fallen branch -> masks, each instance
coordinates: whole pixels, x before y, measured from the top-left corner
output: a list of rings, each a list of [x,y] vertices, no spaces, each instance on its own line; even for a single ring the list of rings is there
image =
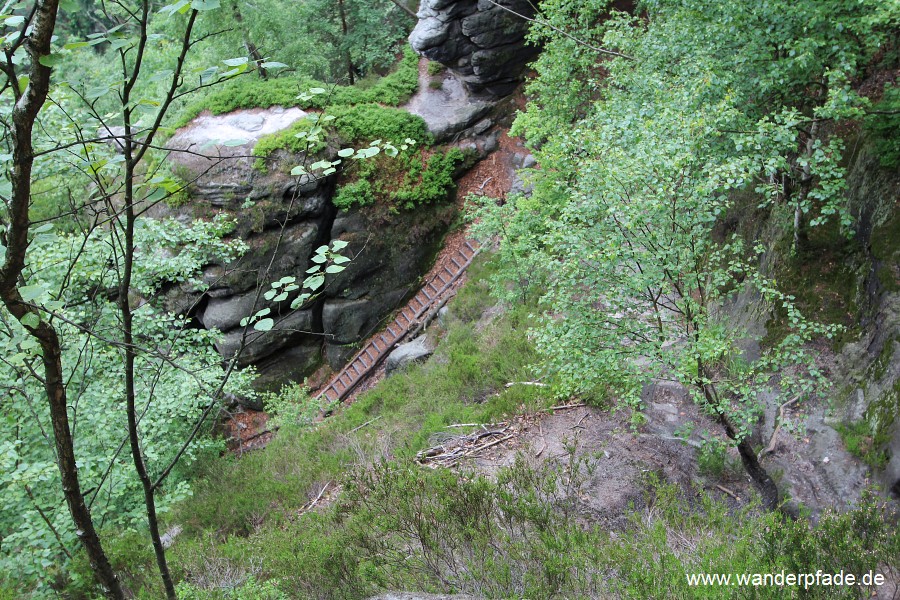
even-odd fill
[[[472,456],[477,453],[514,437],[516,432],[504,435],[510,429],[508,425],[500,429],[485,429],[463,436],[456,437],[449,441],[418,452],[416,456],[417,462],[424,465],[439,465],[450,466],[462,458]],[[503,436],[485,443],[480,443],[483,439],[498,436]]]
[[[508,440],[516,436],[514,434],[509,434],[509,435],[481,446],[475,448],[463,454],[466,456],[470,456],[474,453],[488,448]]]
[[[506,389],[516,385],[521,385],[543,387],[548,387],[548,384],[543,383],[536,381],[523,381],[519,382],[510,382],[505,384]]]
[[[564,410],[572,409],[586,406],[586,403],[576,403],[574,404],[564,405],[560,405],[542,409],[537,412],[550,412]]]
[[[273,434],[279,430],[279,427],[276,426],[271,429],[266,429],[250,436],[243,440],[239,438],[233,438],[238,440],[238,449],[243,452],[243,446],[252,441],[268,434]]]
[[[799,394],[793,398],[782,404],[779,408],[779,415],[774,429],[768,445],[759,453],[759,461],[768,454],[772,453],[774,451],[776,444],[776,437],[780,429],[782,422],[784,419],[784,410],[785,408],[799,399]]]
[[[318,494],[315,499],[305,505],[300,510],[298,515],[306,514],[305,513],[310,511],[320,500],[326,491],[333,482],[329,480],[322,488]]]
[[[582,422],[584,421],[584,419],[588,417],[590,413],[586,411],[579,420],[572,428],[573,429],[580,427]]]
[[[381,414],[379,416],[364,423],[352,429],[348,432],[348,434],[353,433],[382,418]]]
[[[542,448],[538,452],[534,454],[534,457],[537,458],[545,451],[548,445],[544,436],[542,428],[542,425],[539,421],[539,434],[543,443]]]
[[[725,487],[721,485],[717,484],[716,488],[732,497],[733,498],[737,501],[741,500],[739,496],[738,496],[732,491]]]

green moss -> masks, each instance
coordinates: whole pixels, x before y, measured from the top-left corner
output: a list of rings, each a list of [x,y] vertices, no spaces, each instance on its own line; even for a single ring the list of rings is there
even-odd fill
[[[427,68],[428,75],[434,76],[444,72],[445,66],[439,62],[433,61],[429,61]]]
[[[186,106],[177,119],[175,127],[182,127],[204,110],[208,110],[213,114],[224,114],[238,109],[267,108],[273,106],[300,106],[305,109],[323,109],[327,106],[348,105],[375,103],[391,106],[398,106],[410,98],[418,88],[418,57],[411,48],[407,48],[397,68],[371,85],[365,88],[353,86],[334,86],[303,77],[273,77],[265,80],[243,77],[229,81],[214,91]],[[301,102],[298,96],[314,88],[326,89],[326,93],[313,95],[309,100]]]
[[[326,110],[326,114],[336,117],[332,125],[345,144],[366,143],[379,138],[400,145],[407,137],[419,143],[430,143],[431,137],[423,119],[404,110],[384,107],[374,103],[349,106],[331,106]]]
[[[400,109],[387,107],[372,103],[348,106],[329,106],[326,110],[326,115],[334,118],[324,132],[325,136],[339,139],[339,143],[344,146],[365,145],[379,138],[400,145],[408,138],[422,144],[429,144],[432,139],[423,118]],[[284,130],[260,138],[252,151],[253,155],[259,157],[253,166],[261,171],[266,169],[265,159],[280,149],[295,154],[303,153],[312,154],[320,152],[328,145],[324,142],[313,144],[309,147],[304,134],[313,127],[312,116],[296,122]]]
[[[892,425],[900,412],[900,380],[898,380],[891,389],[887,391],[878,399],[870,404],[865,413],[864,418],[872,433],[877,448],[887,443]]]
[[[878,381],[882,379],[891,363],[894,355],[894,341],[889,339],[885,341],[883,348],[876,360],[869,366],[870,379],[874,381]]]
[[[309,143],[304,135],[315,125],[308,117],[297,121],[287,128],[281,131],[261,137],[252,150],[252,155],[258,157],[254,163],[254,169],[266,171],[266,159],[276,151],[283,150],[295,154],[306,153],[311,156],[323,150],[328,146],[325,142]]]
[[[366,179],[361,179],[356,181],[339,186],[332,200],[333,203],[337,208],[346,210],[354,206],[368,206],[376,201],[371,182]]]

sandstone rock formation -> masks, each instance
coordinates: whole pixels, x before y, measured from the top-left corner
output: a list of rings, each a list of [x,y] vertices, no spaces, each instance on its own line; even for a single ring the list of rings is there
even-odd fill
[[[418,13],[419,21],[409,38],[410,44],[419,54],[445,65],[462,80],[470,92],[487,96],[499,97],[511,93],[518,84],[525,65],[537,55],[538,48],[524,44],[529,23],[518,15],[534,17],[534,6],[527,0],[422,0]]]
[[[223,116],[201,116],[169,141],[173,170],[190,184],[191,202],[177,208],[161,207],[157,210],[184,219],[208,218],[223,211],[234,216],[237,223],[233,236],[243,238],[250,250],[231,264],[208,264],[203,273],[204,290],[185,285],[167,290],[162,300],[167,309],[194,317],[198,325],[223,333],[216,346],[225,358],[240,350],[240,366],[255,365],[260,372],[259,387],[272,389],[289,380],[300,380],[324,360],[337,368],[355,349],[355,344],[370,334],[384,316],[399,305],[412,290],[454,214],[454,207],[448,204],[420,207],[413,213],[390,214],[385,208],[369,207],[338,211],[331,202],[335,183],[333,177],[317,180],[288,174],[300,157],[281,154],[265,171],[255,168],[251,150],[261,135],[283,129],[304,115],[298,108],[239,111]],[[298,291],[276,305],[262,297],[271,282],[289,275],[303,279],[317,247],[339,239],[349,243],[342,253],[352,259],[344,272],[329,278],[318,299],[301,311],[290,311],[290,304]],[[244,331],[240,320],[264,307],[270,307],[276,324],[269,332]]]

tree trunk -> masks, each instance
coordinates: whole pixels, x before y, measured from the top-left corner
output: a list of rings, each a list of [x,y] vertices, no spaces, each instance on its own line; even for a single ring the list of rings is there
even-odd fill
[[[759,462],[757,454],[750,443],[748,439],[744,438],[737,446],[737,447],[743,466],[761,494],[763,503],[767,510],[773,511],[777,509],[779,504],[779,493],[775,483],[764,468]]]
[[[0,298],[13,316],[37,339],[41,347],[45,391],[47,398],[63,492],[78,538],[85,550],[94,573],[109,598],[122,599],[125,595],[102,547],[81,489],[68,414],[67,397],[61,358],[61,344],[55,328],[47,321],[40,319],[40,311],[24,302],[18,288],[25,265],[30,223],[28,215],[34,158],[32,137],[34,124],[49,92],[51,68],[41,64],[39,59],[50,54],[50,46],[55,26],[58,0],[44,0],[37,3],[29,35],[22,38],[31,60],[30,81],[23,91],[18,90],[17,75],[12,64],[3,68],[16,100],[11,116],[11,137],[13,157],[10,179],[12,185],[6,241],[7,247],[6,257],[0,269]]]
[[[342,28],[343,40],[345,43],[349,31],[347,23],[345,6],[344,4],[344,0],[338,0],[339,10]],[[352,85],[355,83],[354,67],[349,50],[345,52],[346,58],[346,66],[348,74],[349,84]]]
[[[262,65],[264,58],[259,51],[256,45],[250,39],[249,34],[243,26],[243,16],[238,4],[238,0],[233,0],[231,5],[233,18],[240,28],[245,48],[256,65],[257,71],[260,78],[265,80],[268,76],[268,72]]]
[[[779,503],[779,493],[776,485],[765,469],[760,463],[758,456],[747,437],[739,440],[737,432],[728,416],[722,408],[720,399],[714,384],[699,382],[707,403],[715,412],[728,437],[738,442],[737,447],[743,466],[761,495],[763,504],[767,510],[772,511],[777,510]],[[706,371],[702,360],[698,358],[697,362],[698,374],[710,381],[711,379]]]

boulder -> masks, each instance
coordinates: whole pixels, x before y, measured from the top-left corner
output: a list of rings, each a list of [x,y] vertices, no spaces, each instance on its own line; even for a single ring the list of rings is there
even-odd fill
[[[282,173],[270,173],[253,167],[255,159],[250,156],[253,148],[261,137],[280,131],[306,116],[305,112],[297,108],[272,107],[267,109],[240,110],[221,115],[202,114],[177,131],[167,144],[174,172],[190,183],[189,190],[193,198],[204,200],[213,206],[236,208],[246,201],[281,196],[293,179]]]
[[[326,342],[324,348],[324,358],[326,363],[334,370],[338,370],[349,361],[359,348],[358,344],[349,344],[343,345]]]
[[[418,22],[409,38],[410,45],[421,55],[443,64],[461,79],[470,93],[496,97],[510,94],[518,84],[526,64],[536,56],[538,48],[524,44],[529,23],[510,11],[529,18],[535,15],[534,4],[526,0],[500,0],[496,3],[482,0],[422,0],[418,14]]]
[[[485,132],[492,124],[485,116],[493,110],[495,103],[472,97],[456,74],[447,71],[440,79],[441,85],[438,89],[433,87],[431,77],[426,73],[420,74],[419,90],[409,101],[404,108],[412,114],[420,116],[425,122],[436,142],[440,143],[464,137],[467,130],[476,136]]]
[[[428,342],[426,335],[421,335],[412,341],[398,346],[388,355],[385,365],[385,370],[387,377],[405,368],[415,362],[422,361],[433,353],[433,349]]]
[[[322,321],[325,338],[329,344],[351,344],[366,338],[375,331],[382,317],[400,304],[407,291],[406,287],[398,290],[386,291],[360,298],[350,299],[328,299],[324,302],[322,310]]]
[[[212,298],[225,298],[249,292],[287,275],[293,275],[302,280],[312,255],[323,235],[321,218],[316,220],[304,221],[286,227],[282,233],[280,229],[267,231],[249,236],[245,240],[250,249],[241,258],[226,265],[213,263],[204,269],[203,280],[209,287],[207,294]],[[267,278],[263,279],[266,271],[270,272]]]

